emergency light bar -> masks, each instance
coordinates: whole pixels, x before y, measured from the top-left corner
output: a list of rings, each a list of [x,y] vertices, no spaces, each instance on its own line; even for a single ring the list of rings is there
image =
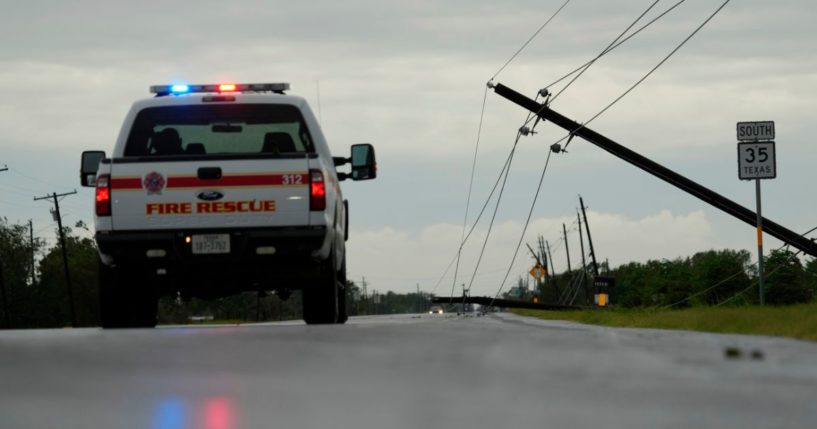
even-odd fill
[[[150,92],[159,96],[164,96],[172,94],[201,93],[232,92],[265,91],[269,91],[282,94],[290,89],[290,83],[257,83],[243,84],[223,83],[221,84],[204,84],[200,85],[186,84],[156,85],[150,86]]]

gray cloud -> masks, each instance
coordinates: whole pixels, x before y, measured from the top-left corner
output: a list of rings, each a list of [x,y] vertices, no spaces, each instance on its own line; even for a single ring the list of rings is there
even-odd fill
[[[413,234],[431,225],[461,223],[484,83],[563,1],[452,1],[390,2],[372,1],[140,2],[91,1],[6,3],[0,35],[0,126],[4,131],[1,162],[44,180],[33,183],[13,174],[0,175],[0,207],[11,220],[32,218],[45,227],[51,222],[46,207],[22,200],[27,193],[69,190],[76,186],[76,166],[81,149],[110,148],[131,101],[147,96],[147,85],[173,81],[257,81],[286,80],[317,109],[316,83],[320,81],[323,124],[334,152],[343,153],[351,142],[370,141],[376,144],[383,172],[377,182],[350,184],[344,188],[353,203],[353,225],[361,230],[391,228],[399,234]],[[716,19],[641,87],[592,125],[598,130],[752,207],[752,193],[735,176],[734,121],[772,118],[778,122],[780,178],[765,183],[770,216],[794,227],[814,227],[817,204],[796,191],[814,180],[811,166],[817,160],[810,131],[811,113],[817,105],[817,59],[812,53],[817,34],[812,22],[817,13],[817,5],[806,0],[778,4],[755,0],[730,3]],[[584,194],[598,211],[642,220],[668,208],[676,219],[701,211],[714,227],[710,242],[751,246],[750,231],[711,209],[578,140],[567,154],[556,159],[536,216],[554,218],[573,210],[576,193]],[[497,79],[529,95],[594,56],[650,3],[643,1],[587,2],[575,0]],[[683,6],[597,64],[556,102],[554,107],[579,121],[587,119],[638,79],[716,7],[714,1],[688,0]],[[526,112],[489,92],[475,185],[474,205],[484,200]],[[526,212],[547,146],[564,132],[543,123],[537,136],[523,140],[499,217],[502,222],[520,221]],[[88,220],[90,195],[67,198],[76,217]],[[355,271],[377,270],[375,264],[364,259],[355,264]],[[672,257],[678,254],[670,245],[664,254],[655,249],[655,256]],[[643,253],[625,251],[621,259],[645,257]]]

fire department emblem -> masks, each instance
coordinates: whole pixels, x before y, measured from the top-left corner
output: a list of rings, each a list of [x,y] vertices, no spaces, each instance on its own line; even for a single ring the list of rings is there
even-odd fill
[[[143,183],[144,187],[147,191],[147,195],[154,194],[160,194],[166,183],[165,179],[160,173],[156,172],[151,172],[145,176]]]

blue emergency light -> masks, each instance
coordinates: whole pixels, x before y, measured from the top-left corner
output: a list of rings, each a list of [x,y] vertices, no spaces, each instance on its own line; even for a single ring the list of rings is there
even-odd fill
[[[170,87],[170,92],[175,94],[182,93],[186,93],[190,91],[190,89],[189,85],[183,84],[175,84]]]

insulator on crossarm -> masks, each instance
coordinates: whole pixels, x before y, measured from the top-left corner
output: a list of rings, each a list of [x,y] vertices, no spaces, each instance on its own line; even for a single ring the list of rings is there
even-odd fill
[[[536,132],[532,130],[528,127],[526,126],[524,126],[519,129],[519,133],[522,135],[526,136],[536,134]]]

